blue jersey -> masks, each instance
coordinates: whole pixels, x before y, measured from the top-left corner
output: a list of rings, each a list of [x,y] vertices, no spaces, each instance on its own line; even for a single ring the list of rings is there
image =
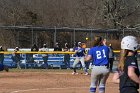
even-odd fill
[[[102,46],[98,46],[92,47],[89,51],[88,55],[91,55],[93,59],[93,65],[97,65],[98,66],[103,65],[107,65],[108,64],[109,52],[109,48],[107,46],[103,45]]]
[[[81,57],[85,56],[85,49],[83,48],[78,48],[78,47],[74,50],[78,50],[75,55],[77,57]]]

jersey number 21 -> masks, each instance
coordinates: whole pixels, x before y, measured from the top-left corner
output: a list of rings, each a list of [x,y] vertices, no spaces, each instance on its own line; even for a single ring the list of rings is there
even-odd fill
[[[103,54],[104,59],[106,56],[104,48],[102,51],[96,51],[97,59],[101,59]]]

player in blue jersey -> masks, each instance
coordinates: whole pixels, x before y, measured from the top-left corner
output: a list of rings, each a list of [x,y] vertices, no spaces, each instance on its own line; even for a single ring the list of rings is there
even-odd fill
[[[6,70],[4,71],[8,72],[9,70],[8,66],[4,65],[0,63],[0,71]]]
[[[85,75],[88,75],[87,67],[86,69],[84,58],[85,58],[85,52],[86,44],[84,43],[79,42],[78,45],[77,49],[76,47],[75,50],[76,53],[75,54],[76,58],[73,64],[73,74],[72,72],[73,75],[78,74],[76,71],[76,67],[79,62],[81,62],[82,66],[84,70]]]
[[[93,47],[89,50],[88,56],[85,59],[85,61],[89,61],[89,60],[93,59],[92,65],[93,64],[91,75],[91,82],[90,89],[90,93],[95,93],[96,91],[97,84],[99,87],[99,93],[105,93],[105,87],[106,81],[108,77],[109,73],[108,64],[109,62],[108,61],[109,57],[108,59],[109,53],[109,48],[103,44],[102,39],[100,36],[98,36],[94,38],[94,43]]]

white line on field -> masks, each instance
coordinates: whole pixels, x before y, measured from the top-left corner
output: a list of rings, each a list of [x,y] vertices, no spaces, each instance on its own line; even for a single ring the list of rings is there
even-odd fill
[[[63,88],[47,88],[35,89],[30,89],[20,90],[9,92],[12,93],[16,93],[25,92],[28,91],[26,92],[30,91],[41,90],[52,90],[56,89],[56,90],[69,89],[86,89],[90,87],[65,87]],[[117,87],[106,87],[109,88],[119,88]]]
[[[29,91],[40,90],[38,89],[28,89],[24,90],[20,90],[9,92],[12,93],[16,93]]]
[[[59,89],[80,89],[78,88],[82,89],[86,89],[90,87],[65,87],[63,88],[44,88],[44,90],[48,90]],[[106,87],[109,88],[119,88],[117,87]]]
[[[84,88],[89,88],[87,87],[65,87],[63,88],[47,88],[44,90],[48,90],[59,89],[71,89]]]

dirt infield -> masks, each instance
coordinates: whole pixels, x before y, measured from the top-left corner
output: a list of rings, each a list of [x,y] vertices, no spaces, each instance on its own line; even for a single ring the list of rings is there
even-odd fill
[[[26,70],[22,70],[20,71],[14,71],[6,73],[7,72],[1,72],[0,75],[0,93],[89,93],[90,77],[90,75],[86,76],[80,73],[81,74],[75,75],[71,75],[71,72],[73,71],[67,70],[44,70],[40,71],[36,70],[30,71]],[[111,81],[112,75],[111,73],[107,82],[106,93],[119,93],[118,90],[118,85],[114,84]]]

